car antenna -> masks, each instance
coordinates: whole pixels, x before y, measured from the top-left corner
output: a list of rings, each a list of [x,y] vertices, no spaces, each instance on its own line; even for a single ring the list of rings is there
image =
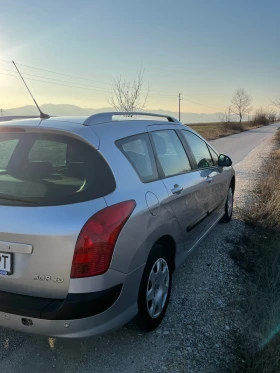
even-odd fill
[[[14,65],[21,78],[25,85],[35,104],[40,114],[40,119],[49,119],[50,117],[49,115],[42,112],[40,108],[32,94],[27,85],[19,70],[14,61],[11,62],[14,64]]]

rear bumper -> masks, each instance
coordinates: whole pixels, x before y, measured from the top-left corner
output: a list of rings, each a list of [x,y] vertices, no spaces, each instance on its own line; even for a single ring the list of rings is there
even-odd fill
[[[75,294],[68,294],[65,300],[41,298],[21,295],[12,293],[0,292],[0,312],[9,313],[22,316],[28,318],[36,318],[48,320],[57,320],[80,319],[94,316],[103,312],[110,308],[113,305],[120,295],[122,290],[122,283],[111,288],[101,291],[91,293]]]
[[[104,333],[121,326],[130,321],[138,312],[137,300],[139,288],[144,266],[142,266],[132,272],[124,276],[124,282],[108,289],[92,293],[80,294],[69,294],[65,300],[55,300],[23,296],[7,293],[0,293],[0,326],[26,332],[57,337],[77,338],[82,337],[87,337]]]

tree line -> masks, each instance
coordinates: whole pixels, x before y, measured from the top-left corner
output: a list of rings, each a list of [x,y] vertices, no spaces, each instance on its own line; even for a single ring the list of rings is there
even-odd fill
[[[237,90],[234,94],[231,100],[230,104],[224,112],[220,117],[221,122],[225,123],[229,123],[237,116],[240,124],[246,116],[248,121],[253,121],[260,124],[263,122],[263,124],[267,124],[273,122],[277,119],[277,114],[275,110],[271,107],[265,108],[261,107],[255,110],[253,115],[250,114],[253,112],[252,99],[250,95],[242,88]],[[280,109],[280,98],[270,102],[275,107]]]
[[[113,81],[111,89],[111,93],[109,99],[109,104],[114,107],[118,111],[128,112],[141,111],[147,106],[149,95],[149,88],[144,89],[144,70],[141,68],[134,80],[130,80],[122,76],[120,76]],[[246,117],[248,121],[252,120],[260,122],[262,121],[273,122],[277,119],[277,114],[273,108],[262,108],[256,109],[253,115],[250,114],[253,112],[252,100],[251,96],[242,88],[239,88],[234,94],[229,105],[225,111],[220,117],[221,122],[226,123],[231,123],[237,116],[240,124]],[[271,102],[274,107],[280,109],[280,96]]]

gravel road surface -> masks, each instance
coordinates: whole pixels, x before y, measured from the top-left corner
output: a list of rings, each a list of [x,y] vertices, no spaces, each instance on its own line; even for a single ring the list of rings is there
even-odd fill
[[[243,364],[237,359],[236,340],[243,331],[245,323],[239,301],[244,298],[244,275],[228,255],[232,242],[242,234],[244,226],[236,213],[233,221],[228,224],[218,224],[182,267],[175,273],[171,301],[165,320],[156,332],[144,335],[128,327],[126,327],[104,336],[81,340],[66,340],[27,335],[8,330],[0,329],[0,360],[1,372],[10,373],[48,373],[52,372],[63,373],[85,373],[89,372],[108,373],[116,372],[129,373],[151,372],[158,373],[164,372],[173,373],[218,373],[234,372],[236,363]],[[235,199],[238,205],[242,205],[244,198],[257,175],[257,169],[263,154],[271,148],[271,138],[278,126],[277,124],[212,141],[213,147],[233,157],[236,167],[238,181]]]

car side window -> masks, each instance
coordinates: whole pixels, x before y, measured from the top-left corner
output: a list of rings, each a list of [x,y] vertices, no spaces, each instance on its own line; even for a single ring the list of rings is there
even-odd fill
[[[201,139],[196,135],[186,130],[182,130],[181,132],[185,138],[193,154],[197,164],[197,169],[212,167],[214,166],[207,144]]]
[[[142,182],[150,182],[158,179],[158,175],[152,147],[150,142],[149,135],[146,133],[129,137],[116,141],[116,144],[131,164],[137,173]]]
[[[208,148],[210,152],[214,165],[214,166],[218,166],[218,156],[217,154],[212,148],[208,146]]]
[[[191,166],[183,146],[178,136],[174,130],[161,130],[152,132],[152,137],[157,157],[165,177],[167,177],[178,174],[184,173],[191,170]]]

